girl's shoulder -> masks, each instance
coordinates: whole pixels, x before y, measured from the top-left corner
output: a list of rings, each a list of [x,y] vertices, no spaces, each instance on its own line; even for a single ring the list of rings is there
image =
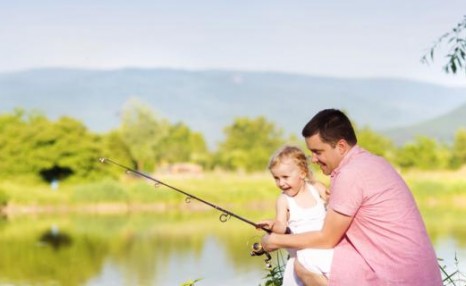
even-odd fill
[[[277,201],[278,202],[287,202],[287,195],[286,195],[282,193],[278,196]]]
[[[310,183],[310,185],[320,192],[323,191],[325,192],[327,189],[327,187],[322,183],[318,181],[317,181]]]
[[[276,206],[279,207],[283,208],[288,209],[288,200],[286,195],[282,193],[282,194],[279,195],[276,201]]]
[[[325,203],[328,203],[329,196],[330,194],[328,189],[323,183],[319,182],[312,182],[314,183],[310,184],[313,188],[314,187],[318,194]]]

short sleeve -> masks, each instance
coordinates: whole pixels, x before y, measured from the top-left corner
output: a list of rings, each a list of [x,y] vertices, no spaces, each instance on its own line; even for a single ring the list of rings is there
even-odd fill
[[[353,217],[356,213],[362,204],[363,200],[363,190],[362,186],[363,182],[358,172],[351,169],[347,168],[336,175],[332,180],[330,192],[330,196],[329,203],[328,207],[339,213],[349,216]]]

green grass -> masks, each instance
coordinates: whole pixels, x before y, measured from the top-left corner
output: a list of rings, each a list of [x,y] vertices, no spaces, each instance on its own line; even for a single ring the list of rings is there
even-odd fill
[[[162,185],[155,186],[153,182],[142,178],[130,178],[124,177],[119,180],[106,179],[99,182],[77,184],[61,183],[57,189],[52,189],[50,185],[38,182],[30,183],[25,183],[17,181],[6,181],[0,182],[0,203],[6,202],[11,205],[20,206],[29,205],[47,206],[74,207],[82,205],[87,205],[107,203],[139,205],[143,204],[176,205],[183,207],[187,196]],[[276,187],[268,174],[248,175],[240,175],[225,173],[220,174],[208,173],[198,177],[168,176],[164,179],[162,175],[157,178],[170,185],[192,195],[223,207],[234,205],[250,205],[255,207],[264,205],[264,208],[273,209],[275,199],[278,194]],[[202,210],[204,206],[192,199],[189,206]]]
[[[27,184],[19,182],[7,181],[0,182],[0,203],[6,202],[15,205],[78,206],[105,203],[131,204],[135,205],[152,204],[175,206],[179,209],[185,207],[189,209],[209,209],[198,202],[185,203],[186,196],[176,192],[164,186],[154,186],[153,182],[145,179],[122,177],[119,181],[107,179],[99,182],[78,184],[60,183],[59,188],[54,191],[48,184],[35,182]],[[255,209],[259,211],[268,210],[273,213],[275,199],[279,192],[269,174],[265,172],[251,175],[240,175],[232,173],[208,173],[198,176],[187,176],[159,175],[157,179],[193,195],[225,208],[242,209]],[[466,214],[466,168],[455,172],[449,171],[429,172],[413,171],[402,174],[410,187],[424,217],[428,224],[437,225],[443,224],[443,229],[457,230],[457,225],[461,224],[461,220],[451,219]],[[318,179],[328,183],[328,178],[320,175]],[[466,225],[462,225],[461,229],[466,229]]]
[[[191,213],[198,211],[213,210],[209,207],[192,199],[190,204],[185,202],[186,196],[176,192],[164,186],[155,187],[152,181],[130,177],[122,177],[119,181],[106,179],[99,182],[75,184],[60,183],[58,190],[52,190],[50,186],[44,183],[26,184],[15,183],[6,181],[0,182],[0,200],[5,201],[14,206],[42,206],[49,209],[58,208],[62,211],[79,212],[115,213],[149,211],[184,213]],[[157,179],[241,216],[249,220],[255,221],[266,218],[272,218],[275,208],[275,200],[279,192],[269,174],[265,172],[260,174],[248,175],[240,175],[232,173],[206,173],[200,176],[186,176],[158,175]],[[458,244],[462,246],[466,245],[466,221],[462,219],[466,214],[466,169],[453,172],[442,171],[438,172],[413,171],[402,174],[410,187],[418,205],[430,235],[433,241],[450,236],[461,238]],[[328,178],[318,173],[319,179],[327,183]]]

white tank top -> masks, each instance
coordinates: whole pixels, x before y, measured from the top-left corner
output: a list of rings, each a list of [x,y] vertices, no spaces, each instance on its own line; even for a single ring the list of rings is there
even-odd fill
[[[318,191],[312,185],[308,184],[308,190],[316,201],[315,205],[309,208],[304,208],[298,205],[293,197],[286,196],[288,204],[289,216],[288,225],[293,233],[300,233],[308,231],[314,231],[322,229],[324,220],[326,213],[324,202],[319,195]]]

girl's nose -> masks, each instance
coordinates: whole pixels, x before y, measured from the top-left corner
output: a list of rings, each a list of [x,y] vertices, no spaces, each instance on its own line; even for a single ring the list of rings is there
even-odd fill
[[[280,187],[283,185],[283,180],[279,179],[277,179],[276,182],[277,186]]]

